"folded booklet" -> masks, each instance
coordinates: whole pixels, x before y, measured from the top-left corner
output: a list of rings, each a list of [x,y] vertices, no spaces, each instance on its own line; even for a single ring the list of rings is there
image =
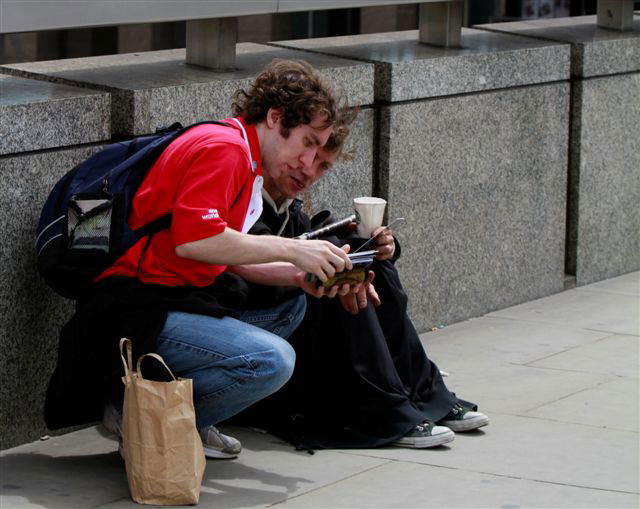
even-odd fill
[[[323,283],[313,274],[308,273],[305,278],[308,281],[315,282],[317,286],[323,286],[327,289],[335,285],[350,284],[358,284],[364,282],[368,273],[368,270],[378,250],[370,250],[368,251],[356,252],[348,255],[353,265],[353,269],[337,273],[333,276]]]

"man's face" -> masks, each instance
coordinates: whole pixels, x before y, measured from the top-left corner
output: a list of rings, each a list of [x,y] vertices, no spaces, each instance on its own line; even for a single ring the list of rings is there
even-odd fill
[[[288,130],[288,136],[284,136],[287,132],[282,128],[280,117],[277,111],[275,116],[267,119],[268,132],[261,143],[262,160],[264,172],[264,187],[273,199],[278,202],[295,197],[310,187],[331,165],[335,156],[329,162],[330,154],[321,149],[331,134],[332,126],[324,126],[324,118],[315,117],[310,124],[302,125]],[[318,155],[323,152],[322,161]]]

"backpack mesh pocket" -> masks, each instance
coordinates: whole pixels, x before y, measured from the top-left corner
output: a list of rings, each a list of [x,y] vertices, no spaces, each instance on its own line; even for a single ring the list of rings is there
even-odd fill
[[[111,225],[112,219],[113,203],[111,199],[78,199],[71,202],[68,210],[67,223],[67,230],[70,249],[78,249],[85,250],[89,249],[109,252]]]

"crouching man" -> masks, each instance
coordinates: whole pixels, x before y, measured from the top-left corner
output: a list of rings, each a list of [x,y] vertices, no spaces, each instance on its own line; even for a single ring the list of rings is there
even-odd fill
[[[306,305],[305,297],[295,296],[268,308],[237,313],[245,283],[226,269],[240,265],[244,280],[263,285],[294,286],[315,296],[336,296],[337,287],[326,292],[304,281],[304,273],[312,273],[323,281],[351,265],[345,250],[325,241],[301,242],[276,236],[258,236],[246,234],[262,213],[262,181],[280,181],[293,172],[308,171],[331,135],[340,105],[333,88],[309,65],[302,61],[274,61],[256,78],[252,86],[236,93],[233,105],[234,117],[225,119],[225,125],[206,124],[192,128],[171,143],[152,166],[136,193],[128,223],[133,230],[171,212],[171,227],[139,240],[96,279],[95,290],[77,303],[76,312],[61,332],[58,364],[48,387],[45,414],[47,425],[53,429],[101,420],[118,434],[123,387],[118,341],[122,337],[132,338],[134,357],[152,351],[160,354],[177,377],[193,378],[196,423],[208,457],[234,458],[242,449],[238,440],[221,434],[215,425],[279,389],[291,376],[296,355],[286,339],[301,321]]]

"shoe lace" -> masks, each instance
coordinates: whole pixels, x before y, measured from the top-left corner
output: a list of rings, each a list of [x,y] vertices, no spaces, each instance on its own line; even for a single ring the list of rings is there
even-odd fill
[[[433,427],[433,423],[429,421],[423,421],[425,422],[416,425],[416,428],[420,433],[429,432],[432,427]]]
[[[456,403],[452,409],[452,412],[456,415],[460,413],[464,414],[469,411],[470,411],[470,409],[465,407],[459,403]]]

